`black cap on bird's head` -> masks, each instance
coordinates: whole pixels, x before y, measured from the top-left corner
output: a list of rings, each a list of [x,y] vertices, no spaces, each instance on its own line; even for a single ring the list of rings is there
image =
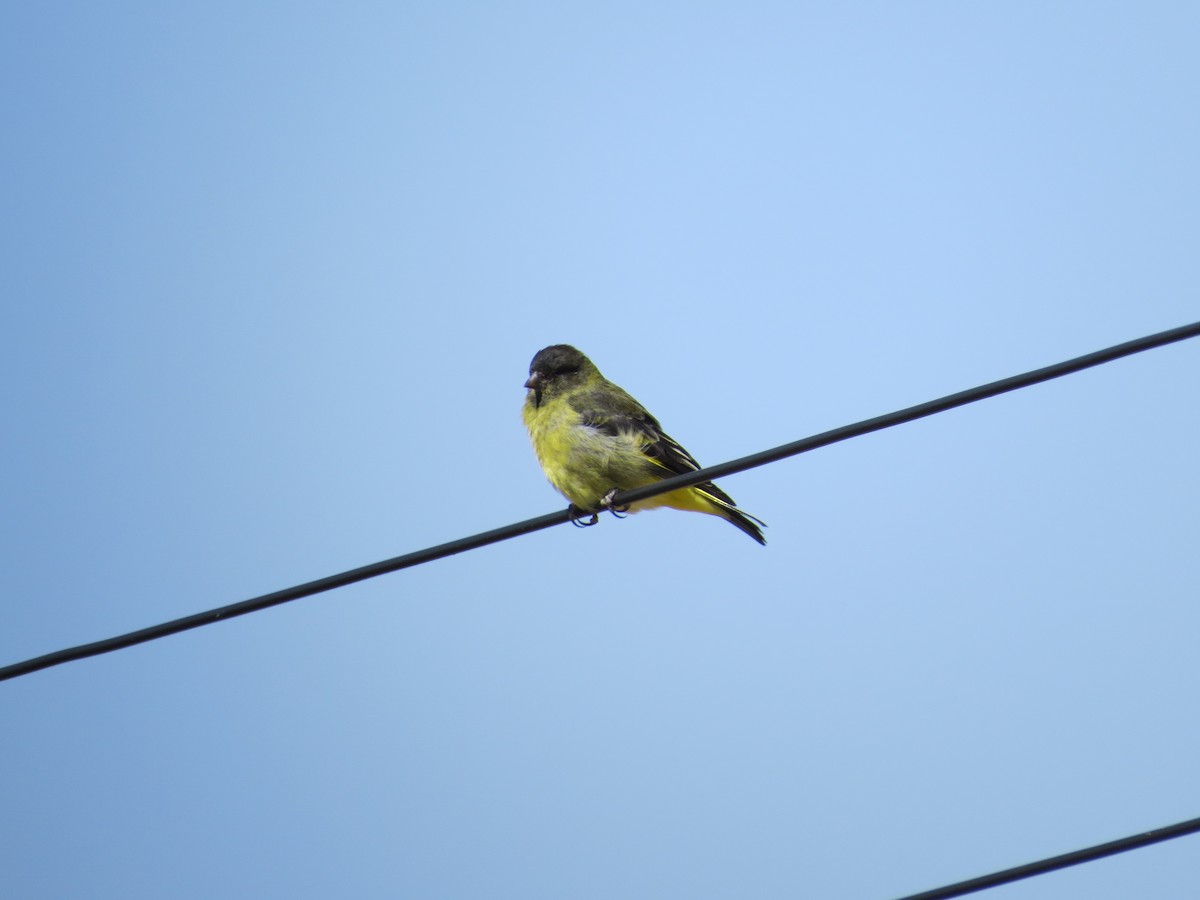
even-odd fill
[[[534,392],[533,400],[535,405],[540,405],[545,391],[553,391],[584,380],[590,371],[595,371],[595,367],[585,355],[570,345],[560,344],[546,347],[534,356],[529,368],[530,376],[523,386]]]

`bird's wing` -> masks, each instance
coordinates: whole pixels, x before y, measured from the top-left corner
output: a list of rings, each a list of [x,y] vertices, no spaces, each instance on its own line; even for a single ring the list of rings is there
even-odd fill
[[[657,419],[626,394],[621,399],[629,402],[617,404],[610,402],[617,398],[592,396],[577,406],[581,424],[611,435],[632,434],[640,438],[641,449],[650,463],[668,470],[666,475],[684,474],[699,470],[701,466],[683,446],[663,431]],[[694,487],[731,507],[737,505],[727,494],[710,481]]]

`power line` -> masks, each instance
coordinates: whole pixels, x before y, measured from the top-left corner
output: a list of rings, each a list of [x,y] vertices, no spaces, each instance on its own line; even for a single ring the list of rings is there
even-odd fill
[[[1154,334],[1052,365],[812,436],[749,456],[666,479],[614,496],[613,505],[618,507],[681,488],[713,480],[876,431],[888,428],[1186,339],[1200,336],[1200,321],[1185,326]],[[232,604],[110,638],[50,653],[0,668],[0,682],[71,661],[99,655],[263,609],[537,531],[572,520],[570,508],[344,572]]]
[[[552,513],[354,569],[281,590],[106,639],[57,651],[0,668],[0,682],[71,661],[103,654],[249,613],[393,572],[567,522],[571,519],[570,509]]]
[[[903,897],[898,900],[947,900],[1065,868],[1195,833],[1200,832],[1200,817],[1098,845],[923,892]]]
[[[618,506],[646,499],[668,491],[717,479],[835,443],[939,413],[1018,389],[1027,387],[1165,345],[1200,336],[1200,321],[1187,325],[1150,335],[1042,368],[949,395],[945,397],[842,427],[758,453],[629,491],[615,497],[613,503]]]

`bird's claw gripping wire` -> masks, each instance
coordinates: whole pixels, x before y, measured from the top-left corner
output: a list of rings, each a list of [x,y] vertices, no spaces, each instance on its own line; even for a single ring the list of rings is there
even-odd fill
[[[601,500],[601,506],[611,512],[615,517],[619,519],[627,517],[630,509],[629,505],[617,506],[613,506],[612,502],[618,491],[614,486]]]
[[[629,505],[614,506],[612,502],[619,490],[614,487],[599,500],[599,511],[590,511],[571,504],[569,508],[569,520],[577,527],[588,527],[598,524],[600,511],[608,510],[617,518],[625,518],[629,513]]]
[[[569,520],[575,527],[589,527],[598,524],[599,516],[599,512],[591,512],[589,520],[585,520],[589,513],[588,511],[571,504],[568,511]]]

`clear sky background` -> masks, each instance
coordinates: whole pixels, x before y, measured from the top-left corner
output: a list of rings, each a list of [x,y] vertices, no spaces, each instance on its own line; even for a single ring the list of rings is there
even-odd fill
[[[564,507],[538,469],[518,415],[529,358],[547,343],[576,343],[704,463],[718,462],[1200,318],[1200,7],[1191,3],[440,3],[207,3],[7,4],[0,16],[3,463],[0,663],[171,619]],[[726,479],[721,485],[769,526],[765,549],[719,520],[667,511],[547,531],[329,594],[0,685],[0,877],[9,898],[836,898],[882,900],[1200,815],[1199,342],[1188,342]],[[1003,898],[1194,898],[1200,890],[1200,839],[1192,837],[991,892]]]

